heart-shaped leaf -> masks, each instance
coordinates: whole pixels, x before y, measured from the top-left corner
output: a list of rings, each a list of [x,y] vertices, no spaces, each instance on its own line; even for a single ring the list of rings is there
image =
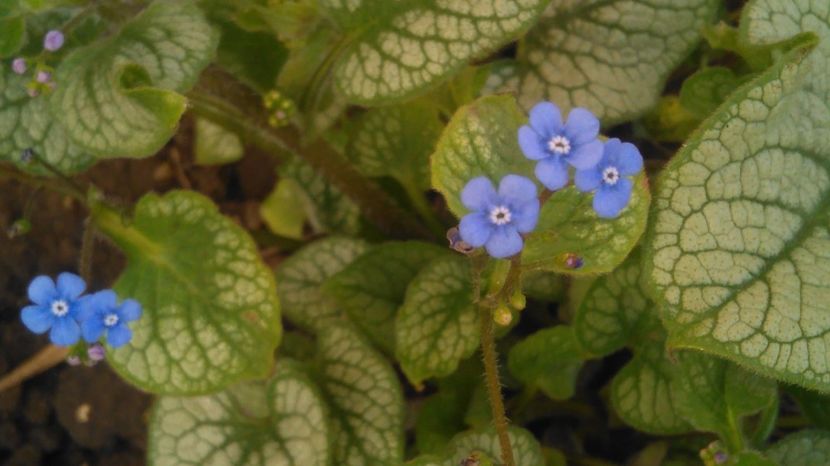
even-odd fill
[[[463,461],[475,454],[481,458],[499,464],[501,457],[501,449],[495,429],[491,428],[485,430],[464,432],[456,436],[451,442],[447,453],[443,455],[431,455],[418,458],[406,464],[406,466],[456,466],[464,463]],[[509,427],[508,435],[516,464],[523,466],[544,466],[545,462],[539,443],[530,432],[518,427]]]
[[[396,355],[404,372],[412,383],[417,386],[426,378],[446,376],[454,372],[460,361],[473,353],[479,342],[478,312],[473,302],[471,274],[468,262],[464,258],[450,257],[438,259],[424,267],[409,284],[404,302],[395,321],[396,343]]]
[[[781,466],[822,466],[830,464],[830,432],[817,430],[807,430],[788,435],[773,445],[766,453],[769,458],[775,461]]]
[[[399,466],[403,461],[403,421],[404,416],[402,391],[395,372],[383,357],[374,351],[364,339],[348,325],[338,324],[326,328],[318,334],[319,378],[331,415],[333,463],[357,466]]]
[[[121,247],[127,257],[128,265],[113,287],[120,297],[137,299],[144,307],[143,317],[133,324],[134,337],[131,344],[109,351],[108,361],[124,378],[147,391],[165,394],[196,394],[216,391],[242,379],[265,376],[272,366],[274,350],[280,339],[281,329],[279,307],[272,273],[261,260],[255,244],[245,231],[220,213],[209,199],[190,191],[175,191],[162,196],[148,194],[137,203],[131,224],[126,224],[119,214],[102,205],[93,208],[93,216],[99,228]]]
[[[574,107],[585,107],[596,113],[605,124],[609,125],[633,119],[654,106],[668,76],[692,50],[699,40],[701,28],[713,21],[720,4],[718,0],[625,0],[583,1],[553,0],[540,21],[526,37],[520,58],[523,68],[518,90],[522,106],[529,108],[540,100],[552,100],[567,110]]]
[[[517,344],[510,350],[508,358],[508,367],[511,373],[527,386],[538,388],[552,399],[565,400],[574,395],[576,379],[584,359],[584,354],[575,338],[573,328],[565,325],[560,325],[555,327],[541,330],[529,336]]]
[[[273,378],[266,382],[249,382],[220,393],[198,397],[161,397],[156,402],[149,429],[148,463],[154,466],[190,464],[215,464],[301,466],[330,466],[329,430],[326,418],[326,408],[317,388],[296,364],[288,360],[282,360]]]
[[[157,1],[128,23],[114,36],[74,51],[61,63],[56,75],[57,88],[51,100],[53,114],[60,120],[69,136],[75,143],[99,157],[143,157],[155,153],[172,135],[185,108],[185,98],[178,93],[188,90],[195,82],[200,72],[212,60],[218,41],[218,35],[192,0],[171,2]]]
[[[815,389],[830,392],[830,356],[825,337],[830,328],[825,305],[830,299],[830,257],[827,246],[830,194],[830,127],[823,123],[830,119],[826,105],[830,92],[825,72],[830,56],[830,19],[825,8],[814,12],[815,5],[807,0],[795,1],[789,15],[779,15],[779,2],[755,1],[744,11],[741,30],[750,45],[765,45],[794,37],[809,28],[822,39],[814,50],[815,38],[808,36],[770,68],[738,90],[708,119],[664,170],[659,180],[649,237],[649,275],[661,304],[671,346],[696,348],[722,355],[770,376]]]
[[[350,101],[373,104],[410,97],[437,85],[474,59],[499,48],[517,37],[532,24],[547,3],[543,0],[508,0],[472,3],[466,0],[411,0],[403,2],[390,2],[383,0],[324,0],[321,5],[344,29],[348,39],[348,46],[334,69],[334,80]]]

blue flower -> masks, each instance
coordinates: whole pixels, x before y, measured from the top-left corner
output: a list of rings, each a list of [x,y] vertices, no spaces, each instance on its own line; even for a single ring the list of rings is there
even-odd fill
[[[575,184],[580,191],[586,192],[596,190],[593,201],[593,208],[601,218],[615,218],[626,206],[630,199],[633,187],[633,181],[629,178],[640,172],[643,167],[643,159],[637,147],[629,143],[623,143],[618,139],[609,139],[605,144],[601,160],[595,167],[589,169],[576,171]]]
[[[603,144],[597,138],[600,126],[598,119],[588,110],[583,108],[573,108],[567,118],[567,122],[563,123],[560,109],[552,102],[542,102],[535,105],[530,111],[529,124],[521,127],[518,132],[519,145],[527,158],[538,161],[535,170],[536,176],[546,188],[553,191],[561,189],[568,184],[568,164],[580,171],[593,167],[601,158]]]
[[[504,258],[512,256],[521,251],[523,244],[521,233],[528,233],[534,229],[538,219],[540,206],[536,186],[529,178],[510,174],[501,179],[497,193],[490,180],[485,177],[477,177],[468,182],[461,194],[462,203],[473,212],[463,217],[459,226],[460,235],[465,242],[474,247],[484,246],[491,257]]]
[[[29,299],[35,304],[24,307],[21,312],[21,319],[25,326],[34,333],[40,334],[50,331],[50,339],[54,344],[62,346],[69,346],[74,344],[79,340],[81,331],[75,318],[80,308],[89,297],[80,297],[87,286],[81,277],[71,273],[62,273],[58,276],[57,285],[49,276],[38,276],[29,284],[28,291]]]
[[[111,290],[103,290],[92,295],[89,300],[84,303],[79,314],[83,337],[88,343],[96,342],[106,331],[108,344],[114,348],[122,346],[130,341],[133,334],[126,323],[139,319],[142,313],[141,305],[137,301],[130,299],[126,299],[120,305],[116,304],[118,299],[115,292]]]

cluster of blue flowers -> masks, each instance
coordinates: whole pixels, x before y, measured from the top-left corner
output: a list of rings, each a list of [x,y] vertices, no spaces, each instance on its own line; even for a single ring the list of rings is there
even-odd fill
[[[37,58],[34,62],[35,66],[34,79],[27,86],[27,91],[30,97],[35,97],[44,91],[48,91],[53,89],[55,85],[53,78],[53,70],[45,64],[41,58]],[[51,30],[44,36],[43,43],[44,51],[55,53],[63,47],[65,40],[64,34],[60,31],[56,30]],[[18,57],[12,60],[11,67],[13,72],[19,75],[23,75],[29,70],[30,64],[24,57]]]
[[[643,159],[638,149],[632,144],[613,138],[604,142],[599,139],[600,122],[595,115],[583,108],[573,108],[564,121],[560,109],[552,102],[541,102],[530,109],[529,124],[521,127],[518,132],[519,145],[526,158],[536,161],[535,176],[548,191],[558,191],[570,184],[571,168],[575,171],[573,183],[579,191],[594,193],[593,208],[600,218],[616,218],[629,203],[634,185],[632,178],[643,169]],[[523,234],[531,232],[536,226],[540,209],[535,183],[527,178],[512,173],[502,178],[497,192],[488,178],[480,177],[470,180],[461,193],[462,203],[472,212],[462,218],[459,227],[460,238],[472,247],[484,247],[490,255],[496,258],[510,257],[520,252],[523,246]]]
[[[127,323],[140,319],[142,312],[141,305],[135,300],[127,299],[119,304],[117,296],[113,290],[104,290],[85,296],[86,284],[82,278],[72,273],[60,273],[56,282],[47,276],[37,276],[28,286],[28,297],[34,304],[22,308],[21,319],[25,326],[34,333],[41,334],[49,331],[50,340],[55,344],[61,346],[70,346],[76,344],[82,336],[87,343],[95,343],[105,334],[109,345],[114,348],[122,346],[130,341],[133,335]]]

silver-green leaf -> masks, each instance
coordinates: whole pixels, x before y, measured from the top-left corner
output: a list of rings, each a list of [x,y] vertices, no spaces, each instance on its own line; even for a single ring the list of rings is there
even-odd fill
[[[527,108],[544,99],[555,102],[566,111],[574,107],[585,107],[594,112],[605,124],[609,125],[633,119],[654,106],[668,76],[692,50],[699,40],[701,28],[714,20],[720,2],[716,0],[587,0],[581,1],[553,0],[542,19],[527,35],[520,59],[523,69],[518,87],[520,104]]]
[[[181,395],[214,392],[240,380],[265,376],[272,367],[274,350],[280,340],[281,330],[279,306],[272,273],[261,260],[256,245],[245,231],[220,213],[214,203],[200,194],[187,191],[174,191],[162,196],[147,194],[137,203],[131,223],[125,223],[120,214],[104,206],[94,207],[93,216],[99,228],[121,247],[127,257],[128,265],[113,287],[120,297],[137,299],[144,307],[143,317],[132,325],[134,336],[130,345],[108,351],[108,361],[115,370],[126,379],[144,390],[156,393]]]
[[[329,443],[326,406],[317,388],[297,364],[286,359],[279,363],[275,376],[266,382],[249,382],[220,393],[199,397],[161,397],[156,401],[149,429],[148,463],[154,466],[205,465],[284,466],[329,466],[331,450]]]

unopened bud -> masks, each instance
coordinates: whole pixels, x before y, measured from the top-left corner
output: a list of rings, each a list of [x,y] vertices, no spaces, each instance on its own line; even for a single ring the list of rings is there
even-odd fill
[[[526,307],[527,301],[525,296],[520,290],[516,290],[510,298],[509,303],[511,307],[517,311],[521,311]]]
[[[503,304],[496,308],[493,315],[493,319],[495,323],[501,326],[505,327],[511,324],[513,318],[511,310]]]

